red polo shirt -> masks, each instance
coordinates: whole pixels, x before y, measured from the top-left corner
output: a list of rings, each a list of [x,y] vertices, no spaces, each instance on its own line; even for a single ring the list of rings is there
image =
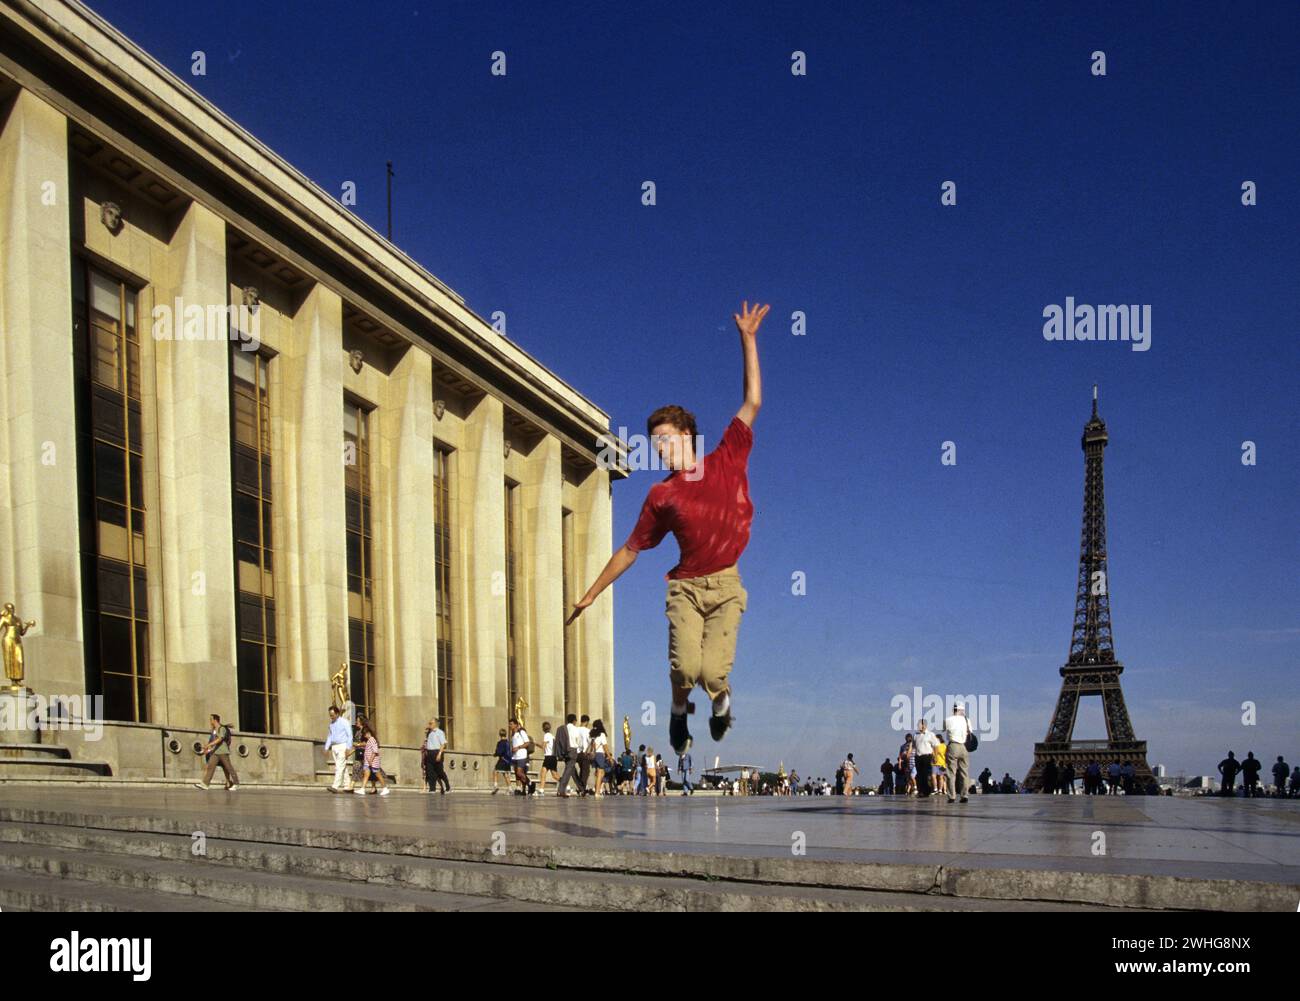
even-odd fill
[[[753,440],[752,429],[737,416],[730,423],[717,448],[696,462],[701,465],[689,473],[677,470],[651,488],[634,529],[625,546],[637,552],[655,547],[670,530],[680,546],[679,562],[666,576],[670,580],[711,575],[736,563],[748,543],[754,509],[748,491],[747,464]]]

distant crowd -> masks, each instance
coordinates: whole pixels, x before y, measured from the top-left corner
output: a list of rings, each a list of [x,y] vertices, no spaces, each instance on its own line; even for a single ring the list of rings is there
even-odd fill
[[[1300,798],[1300,765],[1293,769],[1279,754],[1271,769],[1273,781],[1271,794],[1267,783],[1261,784],[1260,778],[1263,765],[1250,751],[1244,760],[1237,760],[1234,752],[1230,750],[1224,760],[1219,763],[1218,768],[1221,778],[1219,795],[1234,797],[1237,792],[1237,777],[1241,776],[1241,791],[1243,796],[1252,797],[1271,795],[1275,797],[1288,798]]]
[[[557,729],[543,722],[540,747],[517,718],[501,731],[493,752],[492,795],[504,788],[518,795],[544,796],[549,781],[557,797],[616,795],[665,796],[672,785],[687,797],[699,786],[741,796],[854,795],[868,791],[855,782],[862,771],[851,752],[836,770],[833,783],[821,777],[801,780],[796,772],[774,775],[744,766],[736,779],[708,771],[697,783],[689,745],[673,765],[647,745],[615,755],[603,720],[570,714]],[[965,797],[976,790],[968,775],[969,752],[978,744],[960,705],[955,707],[942,732],[931,732],[923,719],[916,733],[907,733],[896,757],[884,759],[879,766],[880,780],[874,791],[880,795]],[[1080,779],[1085,795],[1161,795],[1161,789],[1152,776],[1142,783],[1132,762],[1089,762],[1080,776],[1070,761],[1059,765],[1053,758],[1044,766],[1037,789],[1025,787],[1006,773],[996,782],[986,766],[975,779],[981,794],[1041,793],[1071,795]],[[381,795],[390,794],[377,732],[363,714],[351,721],[333,705],[323,751],[336,770],[330,791],[364,794],[368,784]],[[1250,752],[1241,761],[1230,750],[1217,767],[1221,777],[1220,796],[1259,797],[1300,798],[1300,767],[1292,768],[1280,754],[1271,767],[1272,786],[1260,780],[1265,765]],[[207,765],[198,787],[206,790],[219,767],[228,791],[238,790],[238,778],[231,762],[232,730],[214,713],[208,742],[197,746]],[[449,792],[452,787],[443,763],[449,745],[439,719],[428,720],[421,744],[422,792]],[[531,763],[539,751],[542,759],[536,780],[530,776]]]

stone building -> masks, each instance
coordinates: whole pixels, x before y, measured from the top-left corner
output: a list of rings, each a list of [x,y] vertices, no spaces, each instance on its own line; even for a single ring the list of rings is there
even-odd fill
[[[245,766],[270,779],[311,773],[310,741],[324,734],[332,673],[347,662],[354,701],[374,715],[386,744],[415,744],[431,714],[445,717],[453,748],[489,752],[517,696],[527,700],[530,722],[575,710],[613,717],[612,606],[608,596],[566,630],[564,602],[594,578],[611,552],[611,477],[596,459],[609,417],[469,309],[461,298],[83,5],[59,0],[0,4],[0,598],[39,623],[26,637],[27,686],[50,701],[78,693],[103,695],[105,733],[96,746],[77,749],[132,777],[192,770],[192,754],[173,750],[218,711],[253,749]]]

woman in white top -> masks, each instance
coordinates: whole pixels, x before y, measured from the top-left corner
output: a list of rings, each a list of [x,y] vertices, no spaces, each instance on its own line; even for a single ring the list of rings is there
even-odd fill
[[[608,738],[604,730],[603,722],[598,719],[592,724],[591,735],[592,750],[594,754],[595,774],[595,796],[601,796],[602,787],[609,768],[608,747]]]
[[[853,795],[853,782],[859,770],[853,759],[852,754],[849,754],[844,762],[842,766],[843,772],[843,796],[849,796]]]

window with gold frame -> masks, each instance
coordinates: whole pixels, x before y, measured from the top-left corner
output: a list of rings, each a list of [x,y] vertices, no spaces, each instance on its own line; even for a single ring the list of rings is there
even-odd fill
[[[344,425],[345,507],[347,561],[350,695],[358,711],[373,721],[376,696],[373,589],[371,464],[370,441],[371,411],[350,400],[345,400]]]
[[[150,717],[149,624],[141,384],[141,345],[136,321],[137,291],[76,255],[73,259],[74,366],[78,376],[77,423],[82,591],[88,685],[104,698],[104,718],[145,723]]]
[[[505,568],[506,630],[508,681],[508,710],[512,716],[516,702],[522,693],[518,668],[516,597],[517,554],[515,533],[516,525],[517,484],[507,479],[505,483]]]
[[[434,510],[436,637],[436,689],[439,716],[449,745],[455,744],[455,697],[452,620],[452,515],[450,481],[453,450],[436,442],[434,448]]]
[[[563,605],[566,622],[574,601],[570,576],[572,571],[573,513],[567,509],[561,509],[561,564]],[[577,624],[566,624],[563,628],[563,671],[562,688],[564,703],[564,714],[580,712],[576,674],[573,661],[573,646],[570,635]]]
[[[270,417],[269,359],[259,353],[242,350],[238,341],[231,341],[231,382],[233,533],[236,587],[237,649],[237,680],[239,696],[239,730],[255,733],[278,733],[277,632],[273,561],[272,510],[272,459]]]

